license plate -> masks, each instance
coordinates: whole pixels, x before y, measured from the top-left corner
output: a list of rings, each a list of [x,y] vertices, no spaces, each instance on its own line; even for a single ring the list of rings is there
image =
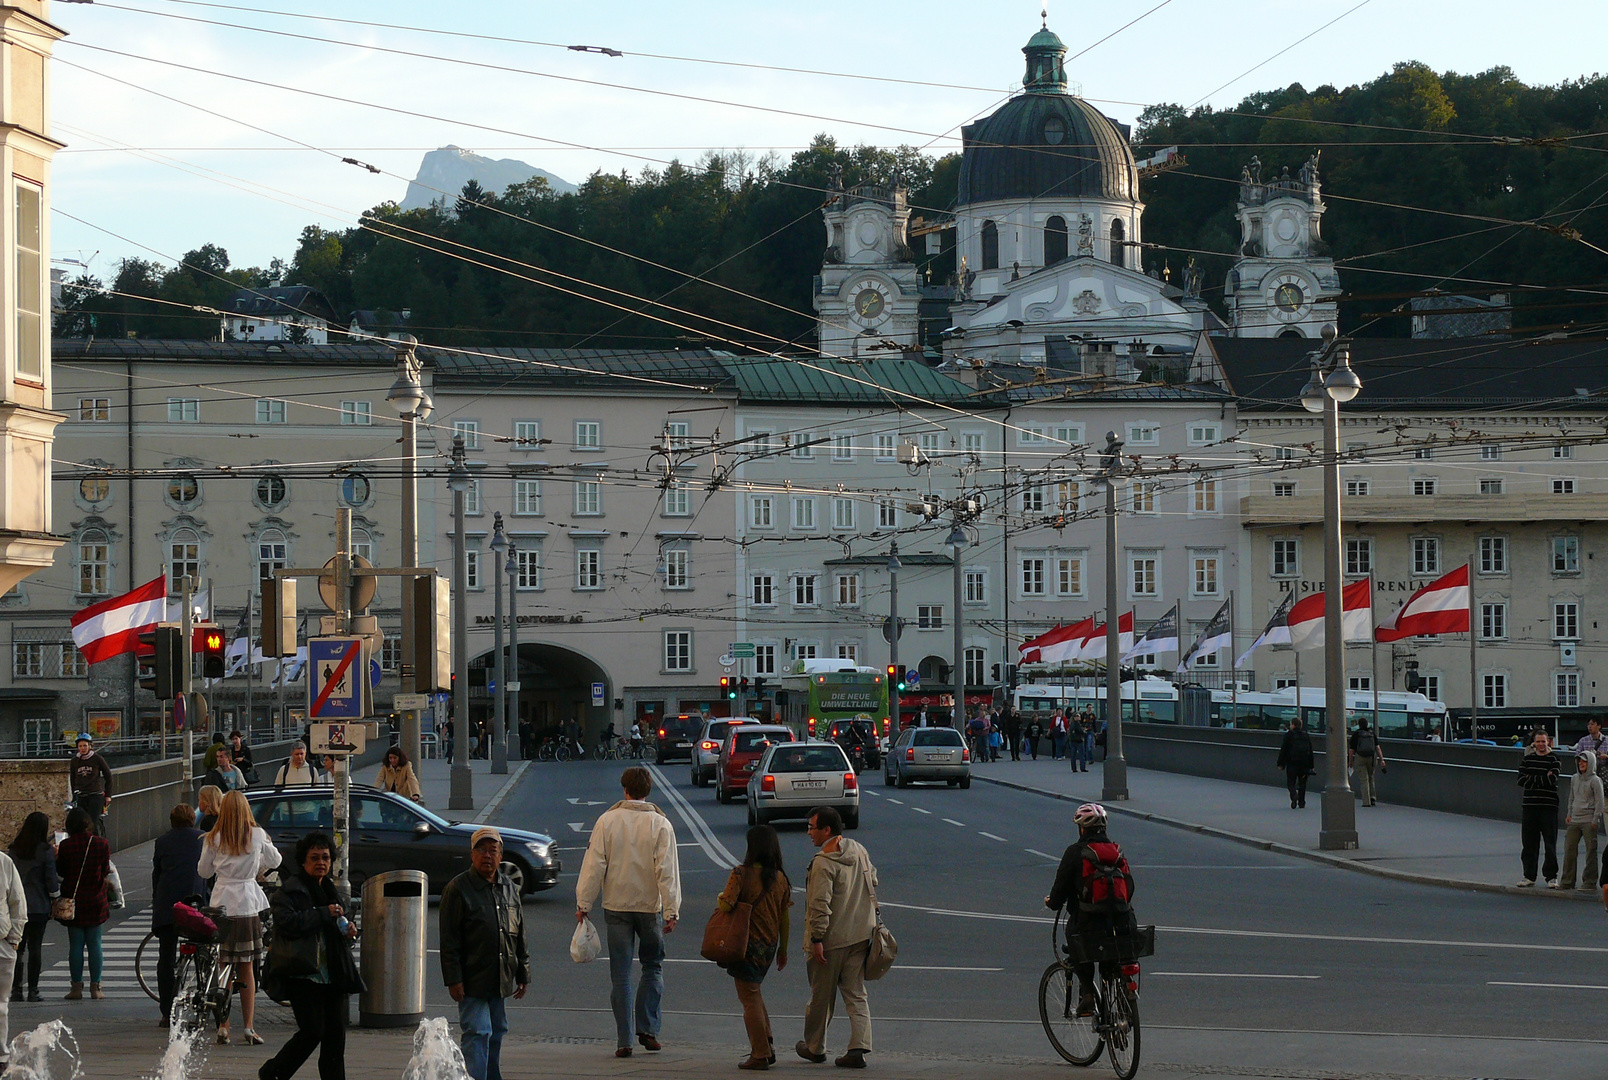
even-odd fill
[[[925,756],[926,763],[944,763],[950,761],[950,755],[943,753],[930,753]]]
[[[795,780],[792,785],[794,789],[808,789],[823,788],[827,785],[825,780]]]

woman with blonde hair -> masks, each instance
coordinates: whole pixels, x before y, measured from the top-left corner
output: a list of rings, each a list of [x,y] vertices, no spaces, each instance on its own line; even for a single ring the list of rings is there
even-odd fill
[[[224,978],[226,989],[236,977],[241,980],[241,1008],[246,1042],[259,1046],[264,1040],[254,1031],[255,991],[254,963],[260,959],[263,943],[260,915],[270,904],[257,879],[260,873],[280,866],[281,856],[263,829],[257,826],[244,794],[234,790],[223,796],[217,822],[205,837],[197,871],[203,878],[216,875],[210,903],[222,910],[222,940],[218,949],[218,964],[229,972]],[[218,1043],[229,1044],[229,1028],[227,1022],[219,1027]]]
[[[205,785],[199,789],[198,797],[196,826],[204,832],[209,832],[217,821],[223,794],[222,789],[214,785]]]

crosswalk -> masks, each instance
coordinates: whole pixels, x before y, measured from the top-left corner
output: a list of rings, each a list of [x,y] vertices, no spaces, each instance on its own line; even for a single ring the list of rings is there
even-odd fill
[[[142,941],[150,930],[150,912],[146,910],[132,914],[114,927],[103,931],[103,969],[102,988],[109,999],[146,999],[136,974],[136,955]],[[71,980],[67,955],[66,928],[53,922],[45,935],[44,958],[39,989],[45,1000],[58,1000],[70,990]],[[148,977],[153,980],[156,967],[156,944],[154,938],[147,950],[145,965]],[[86,998],[90,976],[86,949],[83,966]]]

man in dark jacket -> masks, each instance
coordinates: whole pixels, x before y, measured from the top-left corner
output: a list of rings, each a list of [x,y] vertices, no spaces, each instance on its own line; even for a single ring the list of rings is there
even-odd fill
[[[1102,805],[1090,803],[1081,805],[1073,815],[1079,831],[1078,840],[1066,849],[1045,905],[1054,911],[1066,906],[1068,913],[1066,935],[1069,945],[1076,938],[1136,931],[1137,921],[1128,901],[1096,895],[1095,882],[1086,870],[1103,862],[1116,867],[1126,896],[1131,900],[1134,890],[1134,881],[1125,858],[1106,833],[1107,813]],[[1093,982],[1095,964],[1077,962],[1075,969],[1080,991],[1077,1013],[1080,1017],[1091,1015],[1094,1008]],[[1101,978],[1117,978],[1120,965],[1114,962],[1101,962]],[[1111,880],[1102,891],[1110,893],[1117,883]]]
[[[472,868],[453,879],[445,888],[439,906],[441,967],[450,995],[459,1006],[461,1043],[468,1072],[474,1080],[500,1080],[500,1047],[507,1028],[505,999],[523,997],[530,981],[530,966],[524,934],[521,897],[511,878],[501,872],[502,844],[499,830],[485,825],[472,835]]]
[[[1304,808],[1308,777],[1315,771],[1315,757],[1310,737],[1305,731],[1301,720],[1297,718],[1291,720],[1282,740],[1276,766],[1286,772],[1291,808]]]
[[[76,753],[70,763],[70,780],[71,792],[76,805],[90,815],[96,835],[103,834],[102,819],[109,806],[112,783],[112,773],[104,757],[93,750],[91,737],[86,733],[79,733],[76,742]]]
[[[154,840],[152,862],[152,929],[159,942],[157,974],[162,1027],[168,1027],[176,988],[177,933],[173,917],[173,905],[189,897],[204,895],[206,887],[197,870],[204,834],[195,827],[195,811],[186,803],[179,803],[170,813],[170,830]]]
[[[1517,783],[1523,791],[1521,810],[1521,861],[1523,876],[1517,884],[1521,887],[1534,887],[1542,848],[1545,856],[1541,869],[1549,888],[1557,888],[1558,864],[1556,838],[1558,815],[1558,780],[1561,769],[1559,755],[1552,753],[1548,734],[1542,730],[1533,736],[1533,751],[1524,755],[1519,766]]]

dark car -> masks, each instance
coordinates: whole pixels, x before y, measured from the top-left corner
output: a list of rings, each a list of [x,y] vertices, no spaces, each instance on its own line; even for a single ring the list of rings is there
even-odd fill
[[[350,799],[351,866],[348,873],[355,894],[369,876],[393,869],[417,869],[428,874],[430,892],[437,895],[455,875],[470,868],[470,838],[478,826],[446,820],[407,798],[373,788],[352,785]],[[301,786],[244,791],[254,816],[290,866],[294,861],[294,848],[301,837],[314,830],[333,831],[333,798],[331,788]],[[499,827],[504,843],[503,869],[526,895],[555,887],[562,865],[551,853],[554,841],[543,833]]]
[[[781,725],[743,724],[729,730],[721,750],[715,779],[717,802],[728,803],[735,801],[745,790],[749,779],[764,753],[771,744],[796,741],[791,728]]]
[[[665,717],[657,730],[656,763],[661,765],[674,758],[684,758],[691,761],[693,757],[694,744],[700,733],[703,723],[702,715],[679,714]]]
[[[691,753],[691,784],[697,787],[705,786],[709,781],[718,777],[719,758],[730,729],[736,726],[758,724],[758,719],[751,717],[724,717],[707,719]]]

